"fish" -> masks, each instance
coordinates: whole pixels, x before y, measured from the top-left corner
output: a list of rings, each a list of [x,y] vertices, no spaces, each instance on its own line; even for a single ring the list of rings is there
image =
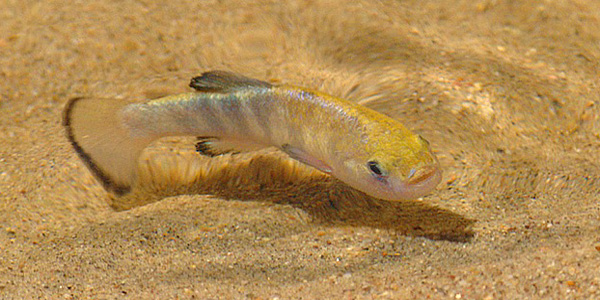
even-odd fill
[[[63,112],[63,122],[67,137],[80,158],[107,191],[117,195],[124,195],[130,192],[136,180],[138,160],[143,150],[155,140],[170,136],[198,136],[196,151],[210,157],[245,152],[274,147],[287,154],[291,158],[336,178],[353,188],[375,198],[391,201],[415,199],[429,194],[441,180],[442,173],[438,161],[426,139],[412,132],[397,120],[364,106],[317,91],[297,86],[285,84],[278,85],[226,71],[210,71],[193,78],[189,85],[193,91],[135,103],[114,99],[80,97],[69,100]]]

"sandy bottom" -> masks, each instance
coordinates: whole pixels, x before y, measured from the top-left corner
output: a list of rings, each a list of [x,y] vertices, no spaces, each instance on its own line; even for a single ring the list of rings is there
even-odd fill
[[[0,299],[70,298],[197,299],[585,299],[600,298],[600,42],[600,2],[593,0],[536,1],[338,1],[168,1],[2,1],[0,16]],[[230,70],[256,78],[305,86],[356,101],[398,119],[430,141],[444,169],[444,180],[430,196],[414,201],[386,202],[366,197],[334,179],[297,164],[272,151],[209,160],[194,153],[193,138],[167,139],[149,148],[139,165],[144,175],[135,192],[124,198],[110,197],[80,161],[66,139],[60,122],[63,105],[73,97],[100,97],[139,100],[187,90],[190,77],[212,69]]]

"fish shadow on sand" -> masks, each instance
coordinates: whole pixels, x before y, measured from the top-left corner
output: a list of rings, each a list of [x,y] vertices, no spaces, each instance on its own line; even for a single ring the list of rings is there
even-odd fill
[[[475,221],[441,208],[418,201],[399,201],[395,202],[379,200],[353,189],[340,181],[275,153],[267,153],[248,156],[242,155],[205,159],[194,153],[169,154],[165,155],[146,155],[141,161],[138,171],[138,181],[130,195],[110,198],[110,205],[117,210],[125,210],[151,203],[167,197],[179,195],[208,194],[227,200],[260,201],[291,205],[301,209],[311,216],[313,220],[321,224],[333,226],[364,226],[393,231],[403,235],[458,242],[468,242],[474,235],[471,226]]]

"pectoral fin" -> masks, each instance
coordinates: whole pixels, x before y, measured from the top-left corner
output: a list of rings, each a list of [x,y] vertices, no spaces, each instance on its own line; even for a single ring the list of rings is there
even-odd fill
[[[327,164],[321,160],[317,159],[306,152],[298,148],[292,146],[288,144],[283,144],[281,149],[292,158],[317,169],[323,172],[328,174],[332,172],[332,168]]]
[[[258,144],[247,141],[239,140],[228,140],[220,139],[216,137],[198,137],[198,141],[196,145],[196,151],[203,155],[212,157],[227,154],[237,154],[243,152],[256,151],[267,147],[264,145]]]

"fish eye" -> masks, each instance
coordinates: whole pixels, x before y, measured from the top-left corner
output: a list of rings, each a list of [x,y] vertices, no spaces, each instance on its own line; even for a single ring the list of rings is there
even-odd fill
[[[381,168],[380,164],[376,161],[368,161],[367,164],[368,167],[372,173],[378,176],[386,176],[387,174],[387,172]]]

